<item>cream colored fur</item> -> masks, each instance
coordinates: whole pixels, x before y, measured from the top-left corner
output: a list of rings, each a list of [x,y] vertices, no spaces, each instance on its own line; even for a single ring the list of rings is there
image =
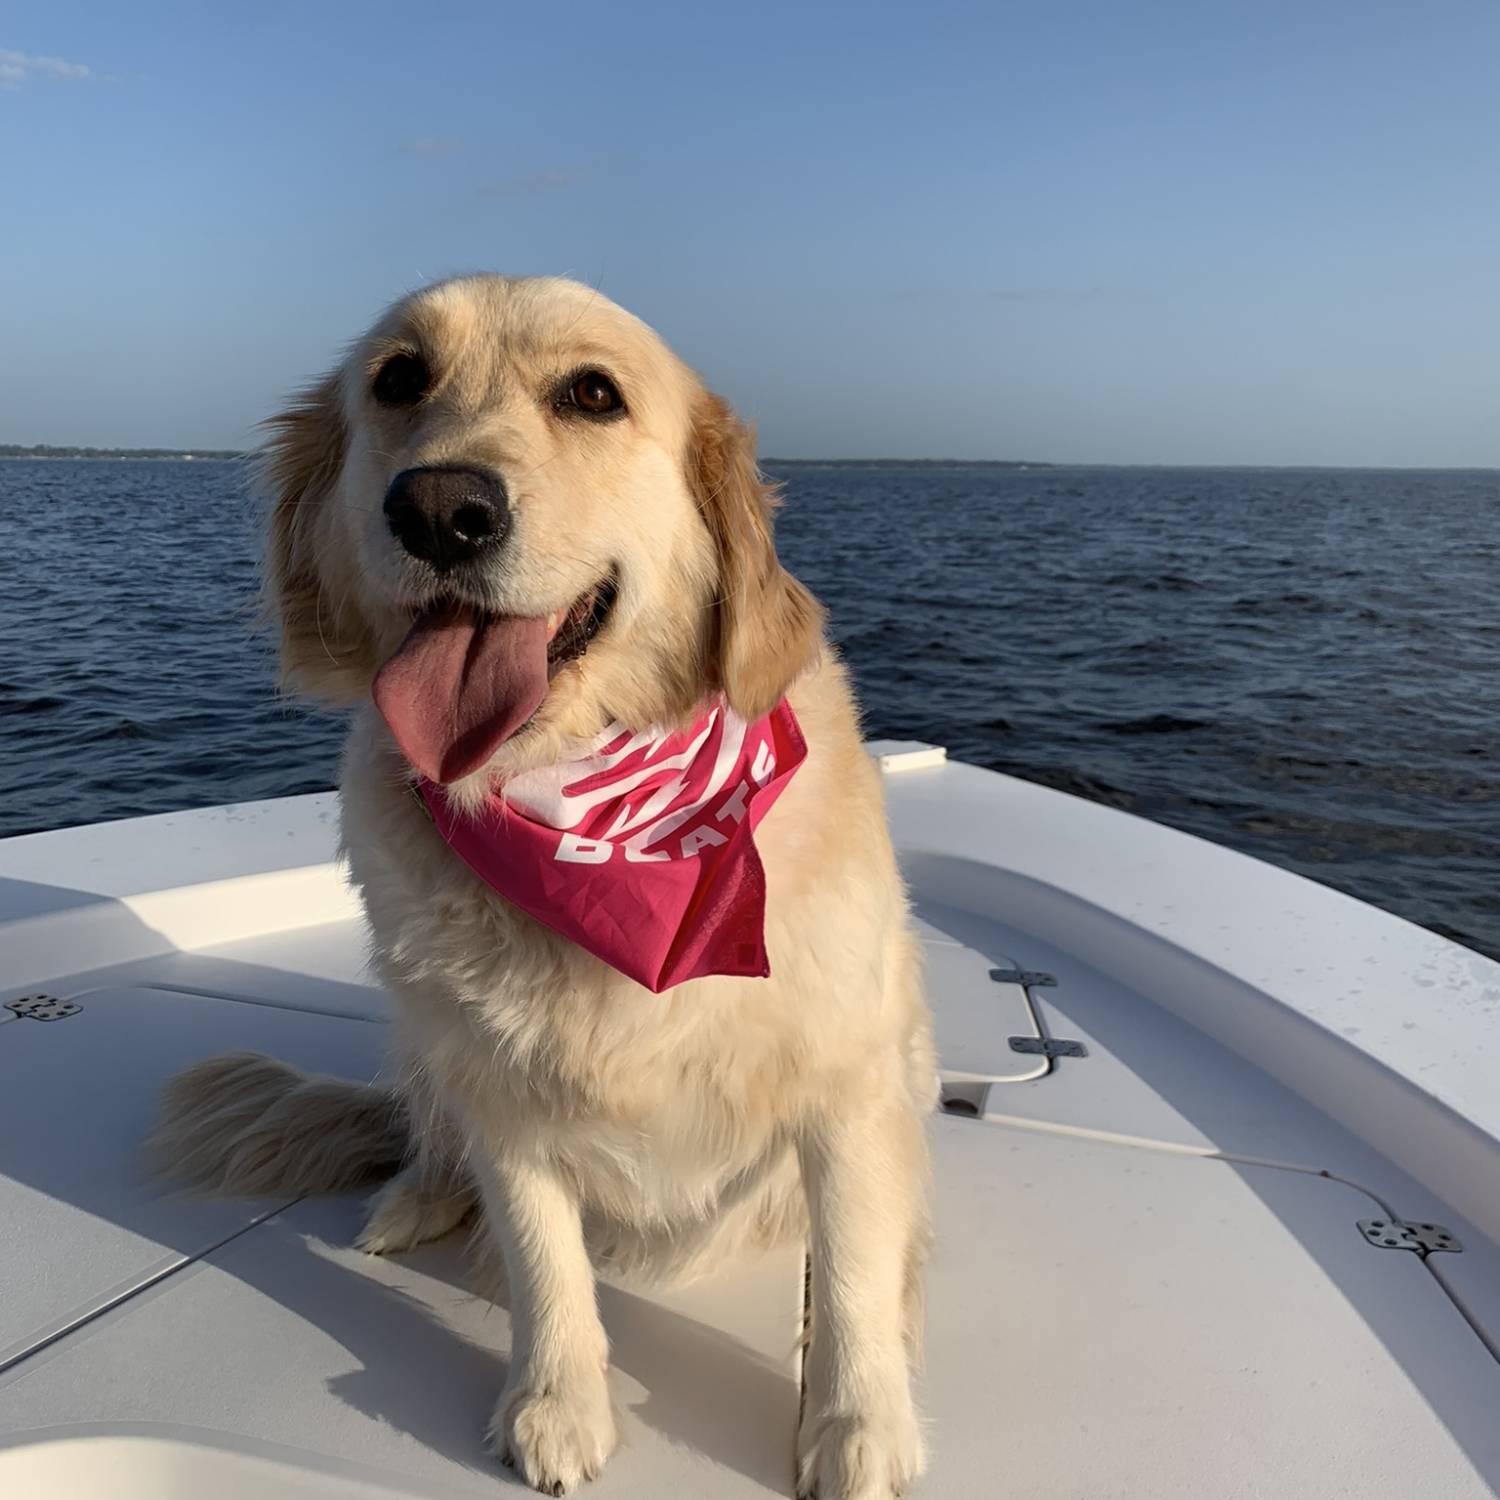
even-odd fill
[[[398,304],[335,372],[274,423],[267,468],[275,495],[270,590],[293,683],[357,707],[341,773],[344,848],[371,925],[375,963],[395,1000],[401,1084],[390,1093],[298,1077],[270,1060],[216,1059],[175,1082],[155,1148],[185,1179],[226,1192],[334,1188],[408,1162],[377,1196],[361,1244],[380,1253],[448,1232],[478,1205],[509,1282],[514,1354],[491,1428],[495,1445],[536,1488],[560,1494],[597,1473],[615,1443],[594,1269],[658,1278],[704,1274],[735,1255],[806,1235],[811,1252],[813,1311],[796,1479],[798,1493],[842,1500],[900,1494],[922,1466],[907,1367],[916,1353],[927,1229],[924,1117],[933,1100],[935,1067],[917,957],[886,826],[879,778],[862,748],[847,675],[822,638],[818,606],[777,563],[770,534],[774,498],[756,472],[750,435],[646,327],[589,290],[564,282],[477,277],[439,285]],[[654,996],[504,902],[452,855],[408,790],[409,773],[367,697],[371,674],[408,628],[423,580],[385,531],[380,498],[399,469],[443,462],[491,468],[508,484],[515,530],[484,582],[489,608],[516,614],[565,608],[614,564],[622,582],[615,614],[583,659],[558,675],[536,720],[455,792],[477,799],[512,771],[557,760],[616,718],[632,727],[679,722],[714,690],[754,717],[788,691],[810,753],[756,835],[767,873],[770,979],[703,978]],[[606,369],[622,390],[629,414],[608,426],[560,418],[544,395],[559,375],[584,365]],[[435,372],[433,391],[416,412],[384,412],[368,396],[370,376],[392,349],[420,348]]]

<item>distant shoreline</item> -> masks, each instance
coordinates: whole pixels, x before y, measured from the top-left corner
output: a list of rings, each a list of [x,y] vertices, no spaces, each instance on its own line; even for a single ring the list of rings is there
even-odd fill
[[[0,444],[0,458],[35,460],[216,460],[240,459],[246,455],[235,450],[214,450],[187,448],[121,448],[76,446]]]
[[[231,460],[247,457],[243,451],[182,448],[120,448],[80,446],[0,444],[0,458],[43,460]],[[1001,469],[1036,469],[1058,467],[1048,462],[979,459],[927,458],[824,458],[802,459],[767,457],[760,462],[781,467],[940,468],[981,467]]]
[[[982,459],[932,458],[812,458],[796,459],[770,456],[759,459],[762,464],[780,467],[861,468],[972,468],[976,467],[1013,470],[1046,469],[1061,466],[1050,462]]]
[[[1445,465],[1407,466],[1304,464],[1114,463],[944,458],[789,458],[771,456],[759,460],[763,466],[784,469],[988,469],[1000,471],[1130,469],[1142,470],[1337,471],[1399,472],[1496,472],[1500,465]],[[54,461],[237,461],[252,457],[248,451],[186,448],[118,448],[83,446],[0,444],[0,460]]]

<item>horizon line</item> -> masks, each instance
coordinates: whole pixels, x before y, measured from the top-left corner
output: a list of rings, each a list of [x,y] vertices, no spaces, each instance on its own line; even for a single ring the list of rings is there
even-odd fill
[[[1062,460],[894,456],[868,457],[793,457],[767,455],[757,458],[758,464],[782,466],[819,465],[834,467],[991,467],[1013,469],[1134,469],[1333,470],[1387,472],[1500,472],[1500,463],[1405,464],[1303,462]],[[258,449],[160,445],[130,446],[83,444],[27,444],[0,442],[0,459],[134,459],[170,461],[186,458],[233,462],[252,457]]]

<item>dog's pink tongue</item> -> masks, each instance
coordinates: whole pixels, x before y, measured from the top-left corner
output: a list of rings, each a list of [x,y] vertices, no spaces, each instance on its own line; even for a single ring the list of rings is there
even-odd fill
[[[454,782],[478,769],[536,710],[547,693],[547,631],[545,619],[481,615],[468,607],[453,606],[421,615],[400,647],[377,673],[372,689],[374,700],[404,755],[421,774],[438,783]]]

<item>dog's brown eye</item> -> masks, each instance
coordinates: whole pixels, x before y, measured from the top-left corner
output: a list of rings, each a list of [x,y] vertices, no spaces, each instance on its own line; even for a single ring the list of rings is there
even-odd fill
[[[566,398],[568,403],[584,413],[593,416],[602,416],[623,410],[623,401],[617,388],[607,376],[597,371],[588,371],[576,377],[568,389]]]
[[[398,406],[414,405],[424,397],[430,385],[430,373],[425,361],[419,355],[411,353],[398,353],[387,359],[377,372],[372,385],[372,393],[375,399],[383,405]]]

